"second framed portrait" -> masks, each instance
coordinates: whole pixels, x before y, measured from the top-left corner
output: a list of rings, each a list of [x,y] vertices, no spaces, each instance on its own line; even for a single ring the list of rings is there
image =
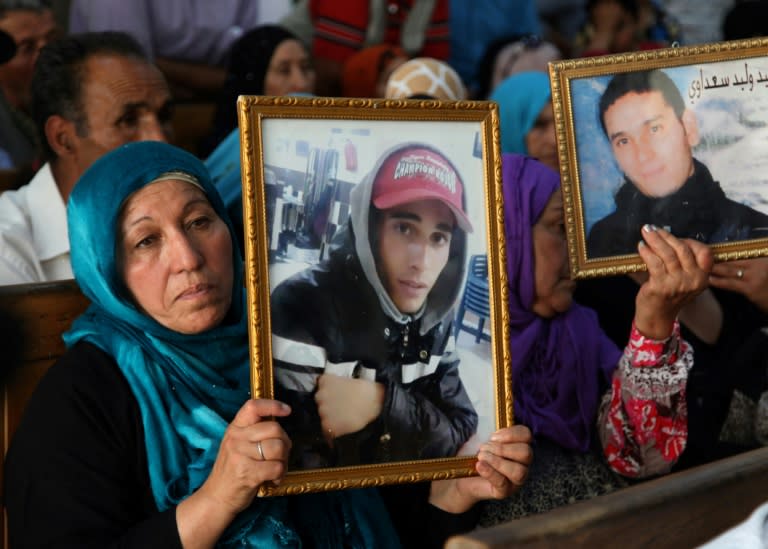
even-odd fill
[[[474,454],[494,430],[512,424],[511,369],[505,294],[504,247],[496,105],[478,102],[398,101],[284,97],[241,97],[239,103],[253,392],[256,397],[276,398],[291,405],[291,415],[280,420],[292,443],[288,472],[281,485],[262,489],[265,496],[463,476],[474,473]]]
[[[754,39],[559,62],[549,65],[557,127],[572,277],[579,278],[639,271],[646,268],[637,251],[641,227],[647,223],[670,230],[676,237],[696,239],[711,245],[717,261],[768,255],[768,178],[765,163],[768,116],[768,39]]]

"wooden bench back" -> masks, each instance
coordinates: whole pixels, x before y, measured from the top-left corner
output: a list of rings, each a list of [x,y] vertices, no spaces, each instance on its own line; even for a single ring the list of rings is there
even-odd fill
[[[446,543],[446,549],[605,547],[671,549],[695,547],[744,520],[757,507],[768,500],[768,447],[753,451],[635,485],[610,494],[543,513],[452,538]]]
[[[2,417],[0,422],[2,451],[4,457],[27,402],[39,381],[48,369],[66,350],[60,336],[70,327],[73,320],[85,310],[89,303],[74,281],[63,281],[50,283],[0,286],[0,309],[20,325],[23,346],[20,363],[3,389]],[[1,517],[3,537],[0,541],[0,549],[7,547],[7,536],[4,505]],[[0,494],[3,487],[3,472],[0,468]]]
[[[216,108],[216,104],[212,102],[181,102],[175,103],[172,123],[174,134],[171,142],[195,155],[199,154],[199,146],[202,139],[209,134],[213,124],[213,120]]]

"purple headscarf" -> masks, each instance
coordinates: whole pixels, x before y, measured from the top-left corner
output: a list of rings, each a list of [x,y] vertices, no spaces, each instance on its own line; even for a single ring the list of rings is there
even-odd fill
[[[550,319],[541,318],[531,310],[535,295],[534,259],[532,228],[539,218],[552,194],[558,190],[559,178],[555,171],[532,159],[518,154],[504,154],[502,158],[507,260],[507,272],[510,286],[509,299],[514,405],[516,422],[530,426],[535,436],[545,436],[563,447],[584,452],[590,447],[599,401],[620,358],[620,351],[601,329],[594,311],[574,303],[569,310]]]

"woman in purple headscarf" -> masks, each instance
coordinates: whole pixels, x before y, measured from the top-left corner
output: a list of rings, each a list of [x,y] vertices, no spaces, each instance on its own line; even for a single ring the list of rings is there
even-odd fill
[[[571,301],[575,283],[570,279],[564,227],[563,205],[557,173],[532,158],[506,153],[503,157],[503,184],[506,237],[515,421],[531,427],[535,440],[535,457],[526,486],[512,498],[486,507],[484,526],[541,511],[610,491],[628,483],[623,477],[639,478],[668,472],[685,448],[687,429],[685,387],[693,356],[690,345],[681,338],[677,316],[682,306],[705,288],[713,261],[710,249],[698,242],[678,239],[655,226],[645,226],[638,238],[638,249],[650,275],[638,294],[633,325],[623,354],[602,331],[594,312]]]

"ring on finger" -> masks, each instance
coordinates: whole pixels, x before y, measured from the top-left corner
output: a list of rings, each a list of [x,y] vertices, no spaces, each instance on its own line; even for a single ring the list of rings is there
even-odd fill
[[[736,276],[738,279],[742,279],[744,275],[744,271],[742,269],[738,269],[736,273]]]
[[[260,439],[258,442],[257,440],[256,446],[260,455],[261,459],[262,460],[266,460],[262,445],[262,441]]]

